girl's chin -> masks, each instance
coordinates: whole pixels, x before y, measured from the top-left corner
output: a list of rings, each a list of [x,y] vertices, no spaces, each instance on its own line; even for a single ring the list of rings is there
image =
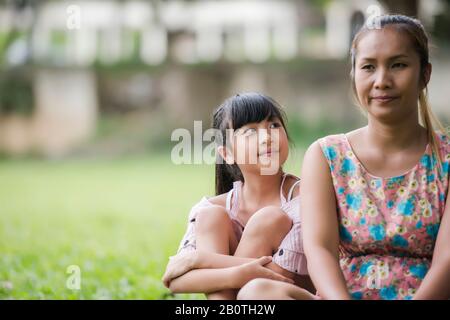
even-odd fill
[[[277,151],[276,153],[264,154],[259,156],[258,158],[260,163],[273,162],[275,161],[280,162],[280,155]]]

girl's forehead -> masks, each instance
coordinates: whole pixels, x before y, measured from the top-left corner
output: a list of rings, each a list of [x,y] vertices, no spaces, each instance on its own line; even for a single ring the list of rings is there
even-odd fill
[[[415,54],[412,44],[412,39],[406,32],[390,26],[387,26],[379,30],[371,30],[362,35],[358,42],[356,47],[357,53],[357,59],[376,59],[391,58],[397,56],[403,56],[410,57]]]
[[[274,115],[273,116],[269,116],[262,120],[258,122],[250,122],[243,125],[243,127],[245,126],[252,125],[256,125],[261,124],[266,122],[275,121],[279,121],[280,119],[280,118]]]

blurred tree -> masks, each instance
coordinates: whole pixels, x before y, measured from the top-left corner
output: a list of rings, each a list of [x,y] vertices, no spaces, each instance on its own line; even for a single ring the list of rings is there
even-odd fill
[[[312,5],[317,7],[321,9],[323,9],[333,0],[311,0],[310,2]]]
[[[442,41],[446,43],[448,45],[450,45],[450,0],[443,0],[444,10],[443,8],[442,12],[435,17],[435,23],[433,31],[434,35]]]
[[[26,58],[26,62],[30,61],[32,57],[32,48],[31,43],[33,27],[36,21],[36,11],[39,4],[38,0],[7,0],[5,3],[5,9],[11,11],[11,20],[5,23],[6,31],[0,39],[0,63],[4,65],[5,54],[10,47],[18,38],[23,37],[25,42],[26,50],[27,54]],[[29,25],[24,25],[23,23],[25,14],[29,14],[31,19]]]
[[[34,106],[32,84],[32,70],[26,66],[32,61],[32,34],[36,19],[37,0],[8,0],[3,2],[5,10],[10,10],[10,20],[5,22],[6,30],[0,37],[0,114],[9,114],[14,113],[27,114],[31,114]],[[15,45],[16,50],[12,56],[12,61],[7,61],[7,52]],[[17,56],[20,56],[18,60]]]
[[[34,105],[34,101],[32,85],[32,77],[30,72],[24,68],[14,68],[14,69],[3,71],[0,75],[0,115],[5,114],[16,114],[29,115],[32,113]]]
[[[391,13],[402,14],[410,16],[417,16],[418,12],[418,0],[381,0],[381,1],[387,8],[390,14]]]

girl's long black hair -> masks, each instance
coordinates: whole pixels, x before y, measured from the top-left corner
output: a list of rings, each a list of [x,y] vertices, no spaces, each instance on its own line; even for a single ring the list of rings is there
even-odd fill
[[[215,112],[213,116],[213,121],[212,125],[214,129],[220,130],[221,136],[219,140],[216,136],[216,145],[226,147],[228,137],[226,132],[227,128],[236,130],[249,123],[257,123],[267,119],[278,118],[286,131],[286,116],[284,112],[276,101],[269,97],[259,93],[250,92],[238,94],[229,98],[223,102]],[[244,182],[243,176],[237,164],[228,165],[220,156],[217,152],[215,171],[215,193],[218,195],[225,193],[232,189],[234,181],[240,181]]]

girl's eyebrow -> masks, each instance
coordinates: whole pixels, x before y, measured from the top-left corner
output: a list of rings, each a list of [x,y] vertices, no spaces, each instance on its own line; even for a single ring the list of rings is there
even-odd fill
[[[235,129],[235,133],[242,132],[240,131],[245,131],[247,129],[253,128],[251,127],[255,125],[251,123],[247,123],[249,124],[246,124],[237,129]]]

